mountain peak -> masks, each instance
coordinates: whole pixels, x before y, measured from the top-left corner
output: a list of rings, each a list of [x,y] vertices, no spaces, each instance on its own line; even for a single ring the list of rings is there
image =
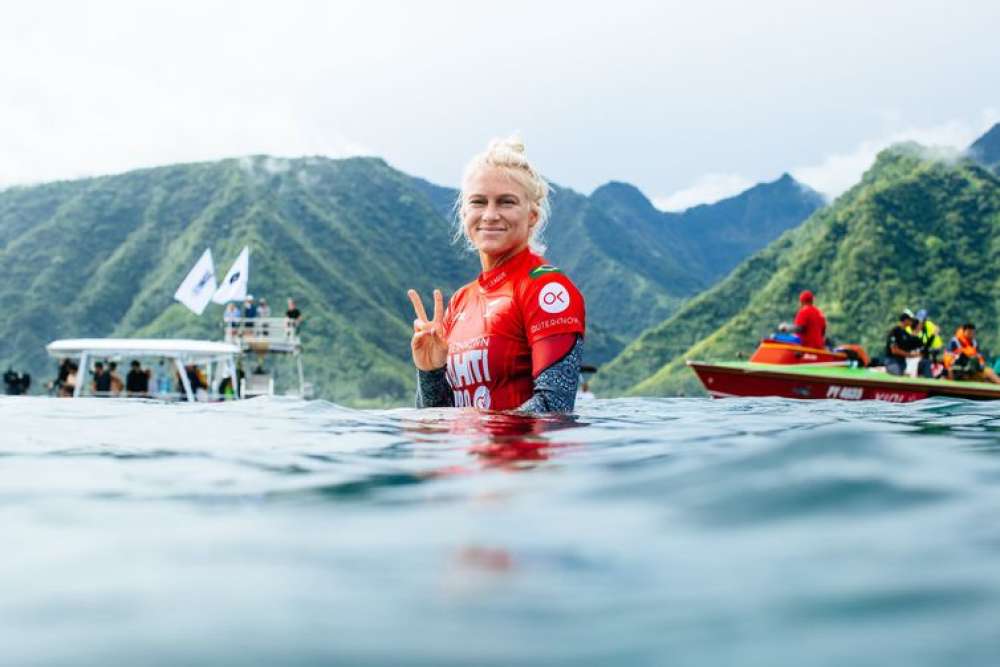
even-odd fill
[[[812,206],[816,208],[826,203],[822,195],[786,172],[774,181],[760,182],[738,193],[709,204],[699,204],[689,208],[686,212],[698,212],[716,207],[743,206],[746,202],[763,196],[787,198],[789,201],[803,199],[812,202]]]
[[[773,181],[759,183],[744,192],[756,190],[794,190],[809,194],[817,194],[814,190],[804,183],[800,182],[787,172],[783,172],[780,177]]]
[[[636,211],[658,215],[659,212],[648,198],[635,186],[628,183],[617,181],[609,181],[592,192],[590,199],[603,205],[622,206]]]
[[[969,147],[968,152],[971,157],[981,163],[987,166],[995,166],[1000,165],[1000,123],[996,123],[983,135],[979,138]]]
[[[612,180],[600,186],[593,191],[591,197],[601,197],[610,196],[618,198],[631,199],[637,201],[648,201],[644,194],[634,185],[625,182]]]

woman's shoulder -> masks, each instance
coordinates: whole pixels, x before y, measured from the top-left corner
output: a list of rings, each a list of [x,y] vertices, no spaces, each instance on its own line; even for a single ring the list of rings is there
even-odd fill
[[[516,283],[515,297],[527,319],[546,318],[552,315],[569,312],[579,316],[582,322],[585,300],[583,295],[567,274],[559,267],[540,256],[535,256],[537,260]]]

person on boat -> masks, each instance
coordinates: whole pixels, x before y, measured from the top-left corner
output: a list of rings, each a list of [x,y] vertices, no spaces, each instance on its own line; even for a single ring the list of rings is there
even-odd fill
[[[57,378],[51,382],[47,383],[46,388],[54,392],[58,395],[62,395],[62,389],[65,384],[70,373],[70,368],[73,361],[69,358],[63,358],[60,362],[57,374]]]
[[[920,338],[911,332],[915,322],[915,317],[910,309],[906,309],[900,314],[898,324],[889,331],[886,341],[884,362],[886,371],[890,374],[900,376],[905,374],[908,358],[922,358],[918,367],[918,374],[930,378],[930,361],[923,357]]]
[[[219,382],[217,391],[222,400],[235,400],[235,390],[232,384],[232,378],[228,375]]]
[[[257,322],[255,321],[258,316],[258,309],[253,295],[247,295],[243,306],[244,336],[253,336]]]
[[[111,361],[108,366],[108,373],[110,377],[110,387],[111,395],[116,397],[119,396],[125,387],[124,382],[117,370],[117,362]]]
[[[478,278],[456,291],[445,310],[441,290],[434,290],[433,318],[429,318],[415,289],[407,292],[416,314],[411,349],[417,372],[417,407],[451,406],[536,413],[569,413],[575,406],[585,330],[585,306],[582,294],[565,274],[542,258],[541,233],[548,219],[548,184],[526,157],[523,143],[516,138],[491,141],[485,152],[474,157],[465,169],[458,205],[460,232],[480,257],[482,271]]]
[[[779,331],[798,335],[802,346],[823,350],[826,345],[826,318],[822,311],[814,305],[814,296],[811,290],[803,290],[799,296],[800,308],[797,313],[793,324],[782,323],[779,327]]]
[[[79,366],[76,361],[68,360],[66,375],[58,389],[58,393],[59,397],[71,397],[74,395],[79,371]]]
[[[260,297],[257,313],[258,318],[261,320],[261,335],[265,338],[267,338],[269,334],[266,320],[271,317],[271,309],[265,297]]]
[[[157,366],[154,385],[157,395],[164,396],[171,394],[174,390],[173,383],[169,367],[164,359],[160,359]]]
[[[921,366],[924,377],[935,377],[934,365],[939,364],[944,348],[944,342],[940,335],[940,328],[933,321],[929,320],[927,309],[919,309],[915,316],[915,323],[912,331],[921,341],[921,350],[928,363]],[[937,366],[939,377],[941,367]]]
[[[3,378],[5,385],[5,391],[7,395],[21,395],[26,394],[30,386],[31,379],[29,374],[25,373],[19,373],[9,367],[7,371],[4,373]]]
[[[151,372],[141,368],[141,363],[137,360],[133,360],[130,365],[130,369],[126,376],[126,392],[129,397],[149,397],[149,388]]]
[[[286,321],[286,335],[290,336],[297,332],[302,322],[302,315],[300,309],[298,308],[294,299],[289,297],[287,300]]]
[[[187,364],[185,367],[185,374],[196,401],[206,401],[208,398],[207,392],[208,386],[204,373],[196,364]],[[183,387],[183,382],[178,383]],[[187,400],[185,396],[181,400]]]
[[[978,342],[975,336],[976,328],[973,323],[967,322],[958,328],[949,343],[947,350],[944,355],[944,363],[948,379],[953,380],[966,380],[987,381],[1000,384],[1000,378],[994,370],[986,364],[984,359],[978,348]]]
[[[107,397],[111,395],[111,374],[105,368],[103,362],[97,361],[94,366],[92,389],[95,395],[99,397]]]
[[[238,335],[239,321],[241,317],[241,311],[237,304],[231,302],[226,305],[223,317],[226,330],[226,339],[229,340]]]
[[[933,321],[929,320],[927,309],[921,309],[916,312],[913,333],[920,338],[922,349],[927,357],[933,362],[937,360],[943,352],[944,348],[944,342],[940,335],[940,328]]]

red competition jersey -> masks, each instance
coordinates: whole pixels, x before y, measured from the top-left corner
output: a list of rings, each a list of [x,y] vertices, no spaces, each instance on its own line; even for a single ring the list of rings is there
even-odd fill
[[[805,304],[799,310],[794,321],[794,325],[802,328],[799,334],[804,346],[821,349],[825,348],[825,336],[826,322],[825,317],[820,309],[811,304]]]
[[[547,264],[545,259],[526,249],[457,291],[451,298],[443,320],[445,334],[449,347],[446,375],[453,392],[456,406],[498,410],[515,409],[532,397],[533,387],[531,346],[540,340],[557,334],[585,334],[585,307],[582,295],[572,282],[556,268]]]

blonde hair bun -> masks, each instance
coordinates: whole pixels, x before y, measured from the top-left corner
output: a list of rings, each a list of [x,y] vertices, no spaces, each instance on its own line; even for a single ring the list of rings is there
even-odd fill
[[[522,139],[516,135],[512,135],[504,139],[497,138],[493,139],[489,142],[486,153],[491,154],[495,154],[505,152],[512,152],[524,156],[526,152],[526,148]]]

